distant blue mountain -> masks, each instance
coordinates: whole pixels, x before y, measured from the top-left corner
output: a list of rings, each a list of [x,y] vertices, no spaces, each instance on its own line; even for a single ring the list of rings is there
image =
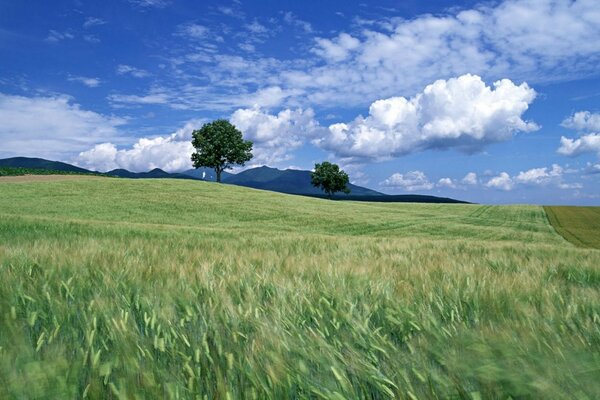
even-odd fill
[[[223,179],[224,183],[250,187],[260,189],[292,194],[315,195],[323,195],[322,191],[311,184],[311,171],[290,169],[282,170],[264,166],[261,167],[249,169]],[[384,194],[370,189],[351,184],[349,184],[350,194],[354,196],[385,196]],[[337,196],[343,198],[344,194]]]
[[[91,173],[92,171],[65,163],[56,161],[51,161],[39,158],[17,157],[0,159],[0,167],[28,168],[35,169],[42,169],[73,172],[86,173]]]
[[[213,168],[199,168],[197,169],[190,169],[180,173],[186,175],[199,179],[209,181],[216,181],[216,174]],[[222,180],[226,179],[233,174],[224,171],[221,175]]]

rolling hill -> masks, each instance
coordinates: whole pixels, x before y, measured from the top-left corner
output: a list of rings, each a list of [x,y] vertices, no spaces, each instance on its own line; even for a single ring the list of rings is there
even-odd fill
[[[228,184],[283,193],[317,197],[325,197],[322,191],[312,186],[311,181],[310,171],[290,169],[282,170],[265,166],[245,170],[237,174],[222,172],[222,182]],[[459,200],[434,196],[413,194],[407,195],[387,195],[361,186],[350,184],[350,194],[346,195],[341,193],[334,196],[335,200],[367,201],[372,202],[406,202],[429,203],[466,203]],[[125,169],[117,169],[106,172],[105,175],[134,179],[163,179],[167,178],[193,180],[215,181],[215,174],[213,169],[207,168],[191,169],[178,173],[170,173],[158,168],[145,172],[132,172]],[[14,157],[15,158],[0,159],[0,167],[39,169],[61,171],[86,174],[97,174],[97,172],[61,162],[47,160],[38,158]]]

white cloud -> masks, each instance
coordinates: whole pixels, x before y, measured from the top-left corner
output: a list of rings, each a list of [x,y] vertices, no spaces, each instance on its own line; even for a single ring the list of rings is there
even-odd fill
[[[436,186],[441,187],[445,187],[453,189],[456,189],[457,187],[456,183],[450,178],[446,177],[439,179],[439,180]]]
[[[173,109],[212,110],[228,111],[233,108],[248,107],[260,107],[269,108],[279,106],[287,99],[296,94],[296,92],[283,89],[277,86],[266,87],[250,93],[239,93],[234,97],[226,95],[207,92],[206,88],[190,85],[186,85],[178,91],[162,87],[154,87],[147,92],[149,93],[142,95],[113,94],[107,97],[114,107],[120,107],[136,105],[154,104],[167,105]]]
[[[249,43],[242,43],[237,46],[240,48],[240,49],[249,53],[251,53],[255,52],[256,49],[255,46]]]
[[[494,7],[486,3],[471,9],[436,16],[425,15],[409,20],[399,18],[380,21],[371,27],[357,32],[345,32],[333,38],[317,40],[314,52],[321,55],[325,64],[306,70],[285,71],[282,75],[285,85],[310,91],[309,101],[320,104],[346,104],[359,105],[378,97],[388,97],[398,93],[413,92],[423,85],[436,79],[460,75],[468,72],[496,79],[504,75],[535,82],[566,79],[596,73],[600,57],[600,16],[596,0],[506,0]],[[359,43],[352,41],[352,52],[339,43],[343,35],[357,39]]]
[[[231,115],[230,122],[243,132],[245,138],[253,141],[254,145],[253,153],[255,157],[252,162],[258,164],[271,164],[290,159],[292,151],[302,146],[305,141],[320,133],[323,129],[314,118],[314,113],[312,109],[305,110],[301,109],[285,109],[274,115],[268,113],[257,107],[243,109],[238,109]]]
[[[395,173],[381,183],[380,186],[403,189],[408,191],[427,190],[431,190],[434,186],[423,172],[418,170],[416,171],[411,171],[404,174],[399,173]]]
[[[275,114],[271,114],[257,107],[237,110],[230,116],[230,122],[242,132],[245,139],[253,140],[253,154],[252,165],[272,165],[292,158],[291,152],[301,146],[309,138],[313,137],[323,129],[314,118],[314,112],[310,109],[287,109]],[[98,143],[91,149],[81,152],[75,162],[83,167],[104,171],[117,168],[122,168],[137,172],[158,168],[171,172],[191,168],[190,156],[194,150],[191,144],[191,132],[202,127],[202,121],[196,120],[188,123],[181,129],[171,135],[145,138],[140,138],[131,147],[119,148],[111,142]]]
[[[522,171],[514,178],[515,182],[531,185],[546,185],[552,182],[556,183],[561,181],[563,173],[563,168],[556,164],[553,164],[550,170],[546,167],[540,168],[534,168],[527,171]]]
[[[191,141],[191,133],[202,126],[202,120],[189,121],[183,128],[170,135],[151,138],[141,138],[129,148],[117,149],[117,146],[109,142],[96,145],[91,149],[80,153],[75,161],[77,165],[87,168],[104,172],[117,168],[121,168],[136,172],[145,172],[157,168],[170,172],[180,171],[192,168],[191,155],[194,151]]]
[[[151,90],[149,94],[140,96],[136,95],[126,95],[116,94],[110,95],[106,98],[115,106],[119,106],[124,104],[129,105],[147,105],[166,104],[170,104],[170,96],[166,93],[159,91]]]
[[[588,174],[600,174],[600,163],[596,164],[593,164],[588,162],[584,171]]]
[[[97,87],[100,85],[101,81],[100,79],[80,76],[72,76],[68,78],[69,81],[78,82],[83,84],[88,87],[93,88]]]
[[[516,176],[512,177],[507,172],[502,172],[497,176],[490,179],[485,186],[502,190],[509,191],[513,189],[518,185],[527,186],[547,186],[551,185],[561,189],[574,189],[583,188],[580,183],[564,181],[564,175],[573,173],[573,170],[565,169],[557,164],[553,164],[550,168],[545,167],[537,168],[533,168],[526,171],[520,171]]]
[[[61,95],[42,97],[28,97],[0,94],[0,140],[2,144],[0,154],[6,155],[39,156],[57,158],[63,158],[70,153],[80,151],[99,141],[113,140],[119,137],[118,127],[126,123],[125,119],[101,114],[83,109],[68,96]]]
[[[238,32],[227,31],[227,27],[212,28],[198,23],[186,24],[177,32],[190,40],[173,47],[164,56],[170,58],[170,66],[156,83],[172,92],[171,103],[198,110],[232,111],[241,106],[237,98],[268,87],[278,87],[292,95],[281,104],[285,107],[363,107],[378,99],[415,93],[431,82],[471,73],[484,77],[488,83],[507,76],[515,82],[531,83],[569,80],[597,74],[597,67],[600,63],[600,18],[596,0],[507,0],[481,3],[471,9],[462,10],[455,8],[436,15],[422,15],[411,19],[383,18],[369,25],[352,24],[346,31],[327,34],[312,35],[302,43],[313,43],[312,50],[300,45],[293,49],[298,58],[257,57],[248,45],[255,45],[254,39],[257,35],[245,30]],[[309,31],[313,28],[299,20],[291,13],[282,13],[283,22]],[[220,41],[226,33],[229,48],[244,48],[236,56],[224,54]],[[229,5],[220,11],[232,14],[237,5]],[[278,29],[260,20],[261,26]],[[139,92],[129,94],[142,96]]]
[[[148,71],[131,66],[122,64],[121,64],[119,65],[118,65],[116,70],[117,74],[121,75],[125,75],[128,74],[134,77],[139,78],[143,78],[148,77],[151,75]]]
[[[473,172],[470,172],[465,175],[465,176],[461,181],[463,184],[468,185],[475,185],[478,183],[477,174]]]
[[[579,131],[600,131],[600,113],[592,113],[588,111],[581,111],[575,113],[569,117],[564,120],[561,125],[567,128]]]
[[[257,34],[264,34],[269,32],[269,29],[255,20],[250,24],[245,25],[245,28],[252,33]]]
[[[170,3],[169,1],[165,0],[128,0],[133,4],[141,7],[148,8],[163,8],[169,5]]]
[[[86,34],[88,35],[83,35],[83,39],[88,42],[93,44],[100,43],[101,41],[98,37],[90,34]]]
[[[83,25],[84,28],[89,28],[106,24],[106,21],[100,18],[92,17],[87,17]]]
[[[316,39],[317,45],[312,51],[316,54],[332,62],[342,61],[348,58],[351,51],[357,49],[360,44],[359,40],[346,33],[341,33],[338,37],[331,40],[330,39],[318,38]]]
[[[327,136],[316,140],[315,144],[340,156],[373,159],[383,159],[425,150],[455,148],[468,153],[481,150],[490,143],[505,141],[511,139],[516,132],[530,132],[540,128],[534,123],[524,121],[521,117],[537,94],[525,83],[518,86],[506,79],[494,83],[492,87],[487,87],[480,77],[469,74],[447,80],[439,80],[428,86],[413,98],[395,97],[377,101],[371,104],[367,118],[360,116],[350,123],[340,123],[331,125]]]
[[[178,27],[177,31],[177,35],[197,40],[204,39],[209,35],[210,31],[206,26],[201,25],[193,23],[187,23],[189,24],[184,24]]]
[[[562,136],[560,141],[561,145],[558,150],[558,153],[568,156],[577,156],[586,153],[596,153],[600,158],[600,133],[590,133],[592,134],[584,135],[577,139],[570,139]]]
[[[509,174],[505,172],[501,172],[498,176],[492,178],[484,185],[490,188],[501,189],[499,190],[509,191],[513,189],[514,183]]]

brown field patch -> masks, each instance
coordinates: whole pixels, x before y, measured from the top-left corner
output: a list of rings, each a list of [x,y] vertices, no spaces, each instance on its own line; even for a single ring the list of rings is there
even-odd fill
[[[600,207],[583,207],[561,206],[545,206],[544,208],[550,222],[557,232],[567,240],[579,247],[595,248],[600,249]]]

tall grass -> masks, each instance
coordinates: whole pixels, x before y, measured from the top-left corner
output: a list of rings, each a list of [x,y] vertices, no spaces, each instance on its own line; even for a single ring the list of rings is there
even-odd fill
[[[600,251],[576,248],[552,231],[541,208],[460,205],[372,204],[331,202],[200,182],[175,181],[81,180],[76,182],[0,183],[0,398],[327,398],[432,398],[599,398],[600,361]]]

